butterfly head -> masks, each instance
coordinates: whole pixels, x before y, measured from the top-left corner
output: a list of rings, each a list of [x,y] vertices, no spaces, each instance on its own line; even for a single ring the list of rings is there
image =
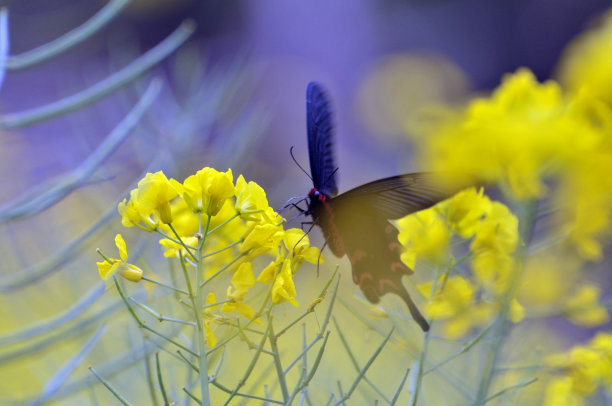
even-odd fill
[[[317,201],[323,203],[327,202],[327,196],[316,188],[312,188],[308,195],[311,201]]]

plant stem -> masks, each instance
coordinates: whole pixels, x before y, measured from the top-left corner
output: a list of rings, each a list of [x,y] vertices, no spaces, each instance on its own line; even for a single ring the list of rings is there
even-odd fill
[[[489,351],[481,376],[481,380],[474,404],[477,405],[484,405],[487,401],[487,396],[490,386],[495,374],[495,367],[500,354],[502,345],[508,334],[509,326],[508,317],[512,300],[515,296],[520,278],[522,267],[527,246],[530,240],[536,213],[536,202],[528,202],[520,205],[518,210],[519,226],[519,241],[515,256],[515,262],[509,278],[508,287],[500,300],[501,308],[493,324],[491,345]]]
[[[201,391],[201,406],[210,405],[210,401],[208,373],[208,366],[206,352],[206,347],[202,311],[202,307],[204,303],[203,292],[200,286],[203,276],[203,263],[202,254],[205,243],[206,237],[210,223],[210,216],[207,216],[207,220],[204,232],[202,234],[202,241],[198,246],[194,304],[194,314],[197,323],[198,357],[198,362]],[[199,215],[201,225],[201,212]]]

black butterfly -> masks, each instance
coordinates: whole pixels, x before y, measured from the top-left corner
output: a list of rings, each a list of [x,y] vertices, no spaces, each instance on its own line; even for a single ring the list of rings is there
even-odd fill
[[[376,304],[385,293],[394,293],[401,297],[407,305],[412,316],[424,331],[429,330],[429,325],[416,306],[401,281],[401,277],[414,272],[400,261],[401,248],[398,239],[398,230],[387,220],[400,218],[431,206],[449,197],[463,187],[440,188],[440,176],[432,173],[414,173],[389,177],[368,183],[336,196],[338,191],[335,176],[336,170],[333,154],[333,125],[329,104],[325,93],[319,84],[312,82],[307,86],[307,126],[310,166],[314,188],[308,193],[309,203],[305,214],[311,215],[315,223],[322,229],[326,242],[337,257],[348,256],[352,265],[353,281],[359,285],[366,298]]]

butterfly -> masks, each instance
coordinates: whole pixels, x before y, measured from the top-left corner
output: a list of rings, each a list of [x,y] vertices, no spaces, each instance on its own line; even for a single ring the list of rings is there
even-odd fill
[[[340,258],[347,254],[351,264],[353,279],[370,303],[378,303],[381,297],[388,293],[396,294],[405,302],[413,318],[425,332],[430,326],[413,301],[401,280],[404,275],[413,274],[412,270],[400,260],[401,246],[398,241],[398,231],[389,221],[428,208],[467,186],[442,187],[441,175],[432,173],[413,173],[394,176],[370,182],[338,195],[336,180],[336,168],[333,151],[333,130],[332,114],[326,93],[319,84],[312,82],[307,85],[307,131],[310,167],[313,186],[308,195],[308,207],[305,212],[322,231],[327,244],[334,255]]]

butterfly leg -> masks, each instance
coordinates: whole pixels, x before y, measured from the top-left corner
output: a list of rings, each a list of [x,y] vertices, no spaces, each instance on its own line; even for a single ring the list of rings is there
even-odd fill
[[[291,197],[281,208],[278,212],[279,214],[286,209],[290,207],[293,207],[297,209],[301,212],[305,211],[304,209],[300,208],[297,204],[301,203],[302,201],[306,201],[306,197],[302,196],[297,196],[295,197]],[[298,203],[293,203],[294,200],[298,200],[299,199]]]
[[[310,232],[310,231],[315,224],[315,222],[311,221],[307,221],[309,222],[301,222],[301,228],[304,229],[304,225],[309,225],[312,227],[310,227],[308,232]]]

